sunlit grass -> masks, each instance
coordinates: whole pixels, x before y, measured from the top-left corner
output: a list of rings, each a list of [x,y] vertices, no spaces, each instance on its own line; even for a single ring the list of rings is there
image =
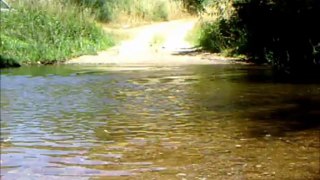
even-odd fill
[[[0,53],[1,66],[11,65],[9,63],[18,64],[49,64],[63,61],[69,58],[79,56],[85,54],[93,54],[114,44],[111,36],[106,35],[102,28],[97,25],[87,9],[81,9],[69,3],[61,3],[57,1],[49,1],[22,0],[11,3],[15,10],[1,14],[1,36]]]
[[[187,16],[187,13],[183,5],[182,1],[178,0],[118,0],[100,1],[94,0],[90,1],[82,0],[71,0],[71,1],[79,3],[85,7],[88,7],[92,9],[92,13],[96,16],[99,21],[106,22],[113,24],[121,25],[136,25],[148,23],[156,21],[163,21],[181,18]]]

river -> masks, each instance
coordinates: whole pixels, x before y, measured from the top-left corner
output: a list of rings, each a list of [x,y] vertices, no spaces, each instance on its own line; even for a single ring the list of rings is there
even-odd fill
[[[1,73],[1,179],[123,179],[186,179],[197,179],[201,180],[222,179],[317,179],[320,167],[319,137],[320,113],[320,83],[292,83],[275,81],[270,70],[266,67],[242,65],[199,65],[172,67],[122,67],[61,65],[57,66],[25,67],[14,69],[3,69]]]

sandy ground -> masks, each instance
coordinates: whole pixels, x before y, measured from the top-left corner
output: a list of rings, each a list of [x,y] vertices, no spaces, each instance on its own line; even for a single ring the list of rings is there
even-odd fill
[[[191,53],[196,50],[185,39],[189,31],[193,28],[197,21],[197,19],[185,19],[183,20],[178,20],[153,24],[134,28],[126,29],[122,31],[134,38],[129,39],[110,49],[100,52],[96,55],[88,55],[77,57],[66,62],[66,64],[102,64],[125,65],[173,65],[196,64],[218,64],[231,63],[227,58],[219,58],[216,56],[206,56],[202,53]]]

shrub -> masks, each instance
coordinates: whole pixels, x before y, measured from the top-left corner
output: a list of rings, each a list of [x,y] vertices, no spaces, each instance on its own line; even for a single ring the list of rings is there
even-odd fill
[[[199,37],[197,43],[199,46],[206,50],[217,53],[223,53],[228,56],[240,55],[246,42],[246,33],[243,29],[237,28],[237,21],[233,20],[220,19],[218,20],[204,22],[200,25],[199,32]]]

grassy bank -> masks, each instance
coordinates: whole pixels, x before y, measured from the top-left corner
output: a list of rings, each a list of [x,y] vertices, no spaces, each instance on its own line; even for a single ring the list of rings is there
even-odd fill
[[[98,27],[89,12],[70,3],[61,3],[57,1],[49,1],[23,0],[11,3],[15,10],[8,12],[1,12],[1,26],[0,63],[1,67],[14,66],[24,64],[50,64],[63,61],[72,57],[79,56],[85,54],[91,54],[95,53],[99,50],[105,49],[113,45],[113,41],[112,37],[105,34],[102,28]]]

